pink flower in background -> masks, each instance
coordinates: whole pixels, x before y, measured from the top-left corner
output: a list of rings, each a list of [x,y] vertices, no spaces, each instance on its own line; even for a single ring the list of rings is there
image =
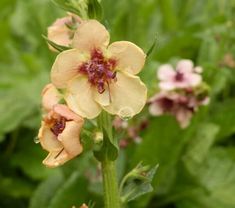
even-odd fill
[[[68,16],[61,18],[57,19],[49,28],[48,26],[48,39],[59,45],[70,47],[75,31],[78,27],[81,22],[82,22],[81,18],[76,15],[69,13]],[[55,49],[49,45],[49,49],[53,51],[58,51]]]
[[[84,120],[79,116],[70,110],[66,105],[58,104],[60,97],[59,93],[53,85],[49,83],[44,89],[42,94],[43,100],[42,104],[46,114],[44,115],[38,135],[39,141],[43,148],[49,152],[48,156],[44,159],[43,164],[49,167],[56,167],[63,164],[78,155],[84,150],[80,142],[80,133],[83,126]]]
[[[182,95],[176,93],[172,93],[160,92],[152,97],[149,101],[150,105],[149,106],[149,111],[151,115],[155,116],[159,116],[165,114],[169,114],[175,116],[176,119],[179,123],[182,128],[184,128],[188,126],[191,118],[195,109],[190,100],[186,97]]]
[[[160,81],[159,84],[160,89],[165,90],[171,90],[178,89],[195,87],[199,85],[201,83],[202,79],[200,74],[197,74],[202,72],[202,68],[200,67],[193,67],[193,62],[190,60],[186,60],[186,59],[178,62],[175,71],[171,65],[167,64],[162,65],[157,72],[157,76]]]
[[[190,123],[192,117],[194,113],[197,109],[197,106],[192,104],[189,98],[185,97],[180,97],[176,102],[175,108],[174,108],[172,113],[175,117],[179,124],[181,128],[187,128]]]
[[[156,116],[163,115],[164,113],[168,113],[172,111],[175,105],[176,101],[179,97],[179,95],[175,93],[171,93],[161,92],[154,95],[154,96],[149,99],[150,107],[149,105],[149,110],[150,114]]]

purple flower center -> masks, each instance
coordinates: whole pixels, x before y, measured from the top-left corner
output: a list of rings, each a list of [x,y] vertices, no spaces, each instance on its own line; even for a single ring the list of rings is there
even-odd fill
[[[97,88],[98,92],[101,94],[105,91],[106,87],[106,85],[109,89],[109,85],[112,81],[116,81],[116,73],[114,70],[116,66],[116,60],[111,58],[105,58],[100,50],[96,49],[92,51],[90,60],[82,64],[79,68],[79,72],[82,74],[86,75],[88,78],[89,83],[93,86]]]
[[[171,111],[171,110],[174,106],[174,101],[170,99],[165,97],[166,98],[162,98],[159,100],[158,101],[160,105],[164,112],[168,112]]]
[[[59,119],[54,120],[51,128],[50,129],[53,133],[56,137],[57,136],[62,133],[65,128],[66,124],[66,120],[67,122],[66,118],[62,117]]]
[[[184,74],[181,72],[176,72],[175,79],[175,80],[180,82],[184,80]]]

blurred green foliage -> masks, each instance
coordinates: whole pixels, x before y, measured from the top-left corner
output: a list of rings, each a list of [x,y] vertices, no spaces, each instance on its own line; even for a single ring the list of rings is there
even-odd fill
[[[140,161],[150,165],[160,164],[153,183],[154,191],[150,194],[143,196],[136,201],[129,203],[128,208],[235,208],[235,176],[235,67],[233,63],[235,58],[235,1],[229,0],[206,1],[202,0],[117,0],[103,0],[104,16],[103,22],[110,31],[112,41],[125,39],[135,42],[147,52],[157,35],[157,44],[152,54],[148,57],[147,64],[141,75],[149,88],[149,95],[153,94],[157,84],[155,76],[156,70],[159,65],[166,62],[174,62],[181,58],[190,58],[198,65],[203,66],[204,70],[203,77],[211,88],[211,102],[209,106],[203,108],[195,115],[189,128],[181,130],[173,117],[167,116],[155,118],[149,118],[149,126],[140,134],[144,141],[138,145],[133,145],[122,151],[118,164],[119,176],[134,167]],[[40,92],[44,85],[49,82],[49,76],[50,68],[56,55],[50,52],[41,34],[46,34],[46,28],[57,18],[62,16],[66,13],[56,7],[50,0],[0,0],[0,7],[0,123],[0,208],[70,208],[74,205],[78,206],[90,200],[95,201],[97,208],[102,207],[102,199],[101,178],[97,163],[91,153],[86,153],[62,167],[54,170],[47,169],[40,163],[47,153],[33,142],[40,124]],[[146,109],[138,116],[136,120],[146,117]],[[224,59],[227,53],[232,56],[233,60]]]

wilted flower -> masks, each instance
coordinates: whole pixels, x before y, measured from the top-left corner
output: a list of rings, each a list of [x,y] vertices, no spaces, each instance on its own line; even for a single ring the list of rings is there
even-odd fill
[[[178,62],[175,71],[171,65],[167,64],[162,65],[157,72],[157,76],[160,81],[159,83],[159,87],[163,90],[172,90],[177,89],[188,88],[197,86],[201,83],[202,79],[200,74],[197,74],[202,71],[202,67],[193,67],[193,62],[190,60],[186,60],[186,59]]]
[[[42,94],[43,98],[43,107],[47,114],[44,115],[38,135],[39,141],[43,148],[49,152],[48,156],[44,159],[43,164],[49,167],[56,167],[63,164],[69,160],[80,154],[84,150],[80,142],[80,132],[84,122],[83,118],[77,115],[69,109],[66,105],[58,104],[59,99],[60,95],[56,89],[53,85],[49,84],[44,89]]]
[[[68,47],[72,45],[71,44],[75,31],[81,23],[82,22],[81,18],[74,14],[69,13],[68,16],[61,18],[57,19],[49,28],[48,26],[48,35],[47,35],[49,40],[59,45],[66,46]],[[49,48],[53,51],[57,51],[53,47],[49,45]]]
[[[72,45],[74,49],[68,50],[63,52],[58,55],[52,68],[51,77],[52,83],[58,88],[66,88],[65,99],[68,105],[73,111],[82,116],[91,119],[96,117],[103,109],[112,114],[118,115],[121,117],[131,117],[141,111],[145,104],[147,93],[147,88],[137,75],[144,66],[146,54],[140,48],[131,42],[123,41],[115,42],[109,45],[109,34],[105,27],[95,20],[89,20],[81,23],[74,36]]]

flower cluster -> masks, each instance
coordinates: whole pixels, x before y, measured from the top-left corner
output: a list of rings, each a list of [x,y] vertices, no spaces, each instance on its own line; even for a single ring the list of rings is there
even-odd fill
[[[104,26],[95,20],[82,20],[77,16],[69,13],[69,16],[58,20],[48,29],[48,39],[60,45],[72,47],[71,49],[65,50],[58,55],[51,69],[51,83],[46,86],[42,93],[42,105],[44,114],[38,136],[40,142],[43,148],[49,152],[47,158],[42,162],[49,167],[55,167],[63,164],[74,157],[80,154],[83,150],[80,138],[80,133],[83,127],[84,119],[95,119],[103,110],[113,115],[116,115],[122,118],[129,118],[140,112],[146,103],[147,95],[147,88],[137,75],[144,66],[146,56],[142,49],[130,42],[126,41],[120,41],[109,44],[110,35]]]
[[[202,67],[194,67],[191,60],[182,60],[177,63],[176,70],[171,65],[167,64],[160,66],[157,72],[157,77],[159,80],[159,84],[160,92],[159,92],[149,99],[149,110],[151,115],[158,116],[164,114],[170,114],[175,116],[181,127],[184,128],[188,126],[193,115],[197,110],[199,106],[207,104],[209,100],[208,95],[208,90],[206,86],[202,81],[202,77],[200,73],[202,72]]]

